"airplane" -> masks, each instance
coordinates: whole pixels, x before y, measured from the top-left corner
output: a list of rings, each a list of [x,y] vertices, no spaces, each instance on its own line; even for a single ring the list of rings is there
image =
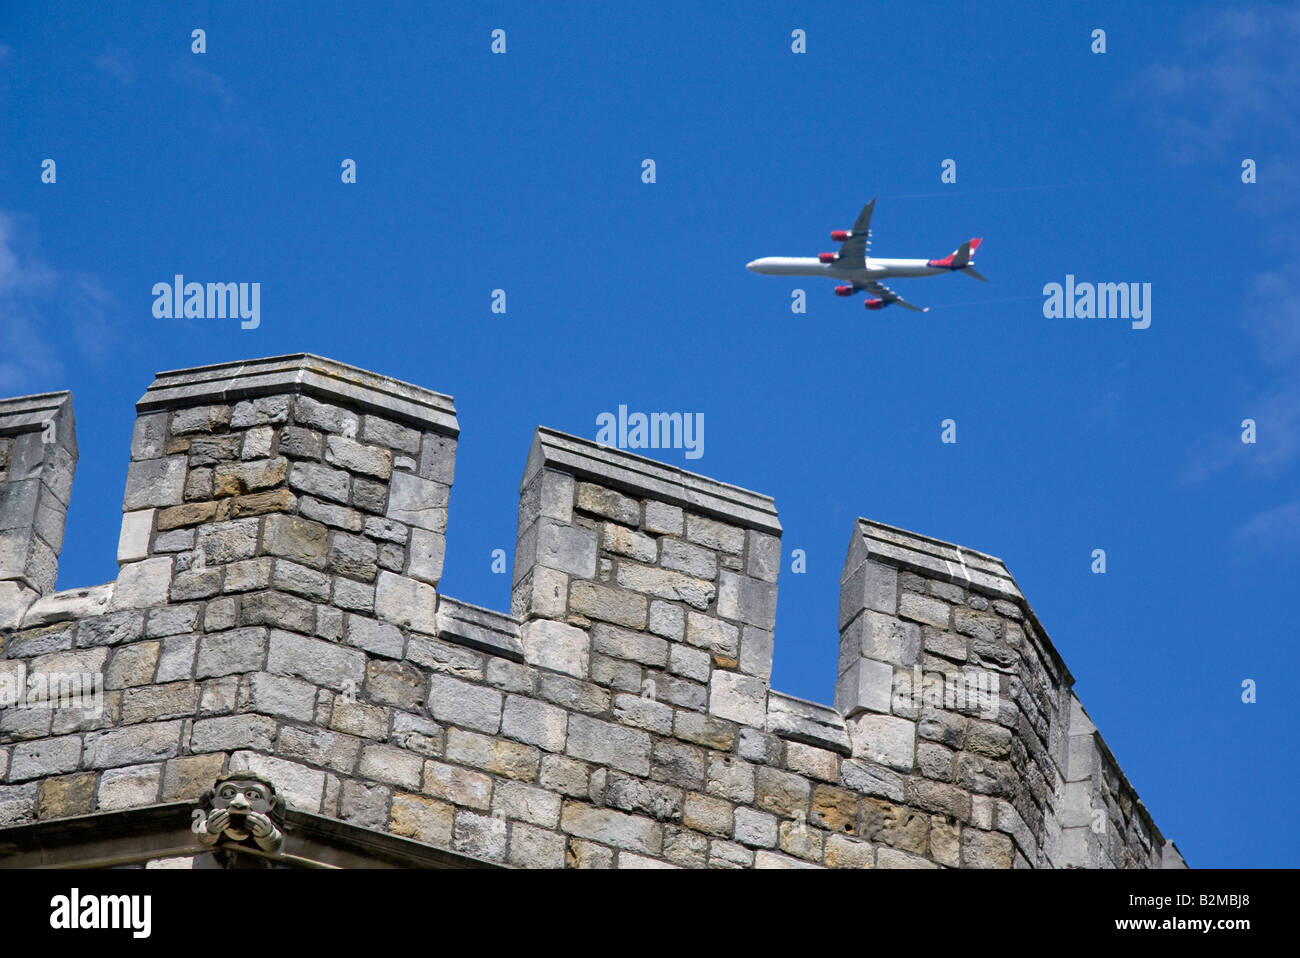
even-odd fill
[[[878,310],[895,303],[913,311],[925,312],[929,309],[915,306],[881,283],[881,279],[893,277],[921,277],[960,270],[983,282],[988,280],[973,267],[974,255],[982,241],[981,237],[971,238],[946,257],[935,259],[885,259],[869,257],[871,237],[870,222],[876,201],[874,197],[863,209],[851,230],[833,230],[831,240],[842,243],[838,253],[822,253],[815,257],[766,257],[750,261],[745,267],[757,274],[791,276],[820,276],[844,281],[834,289],[837,296],[847,297],[864,290],[874,295],[863,303],[868,310]]]

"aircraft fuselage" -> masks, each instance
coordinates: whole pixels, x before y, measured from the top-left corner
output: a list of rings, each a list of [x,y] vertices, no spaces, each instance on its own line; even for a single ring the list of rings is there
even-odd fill
[[[923,277],[953,271],[953,267],[934,267],[925,259],[889,259],[868,257],[861,267],[855,269],[839,263],[823,264],[817,257],[765,257],[749,262],[747,267],[751,272],[766,275],[805,276],[818,276],[857,284],[894,277]]]

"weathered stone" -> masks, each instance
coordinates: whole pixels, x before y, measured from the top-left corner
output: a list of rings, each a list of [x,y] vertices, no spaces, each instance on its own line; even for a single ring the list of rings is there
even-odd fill
[[[431,481],[410,473],[399,472],[392,474],[386,512],[387,518],[412,526],[439,533],[445,532],[449,487],[445,484]]]
[[[88,733],[84,739],[83,766],[89,768],[104,768],[147,763],[173,757],[179,753],[182,727],[182,722],[178,720],[135,725],[106,731]]]
[[[507,741],[496,740],[476,733],[454,728],[447,733],[446,757],[450,761],[472,766],[499,775],[524,781],[533,781],[537,777],[541,754],[536,748]]]
[[[670,706],[636,694],[621,694],[614,697],[613,704],[613,714],[615,719],[621,723],[661,735],[671,735],[673,727],[674,713]]]
[[[152,681],[155,673],[161,643],[155,641],[136,643],[118,648],[114,653],[104,676],[104,688],[111,689],[147,685]]]
[[[510,695],[506,697],[500,732],[507,737],[553,752],[563,752],[567,735],[568,715],[563,709],[519,695]]]
[[[430,713],[438,721],[461,727],[494,734],[500,727],[503,704],[503,694],[498,690],[464,681],[442,674],[435,674],[428,676],[429,695],[428,706]]]
[[[178,506],[183,500],[184,481],[187,463],[185,456],[171,456],[166,458],[133,461],[129,464],[123,509],[127,512],[154,507]]]
[[[657,562],[658,548],[655,538],[624,526],[607,523],[602,528],[601,548],[606,551],[630,557],[642,562],[651,563]]]
[[[259,627],[250,627],[203,637],[198,644],[198,657],[194,675],[201,678],[256,671],[260,670],[265,659],[268,639],[267,629]]]
[[[640,521],[640,505],[637,501],[610,489],[587,482],[579,481],[576,488],[577,496],[576,505],[579,510],[609,518],[628,526],[636,527]]]
[[[224,753],[177,757],[166,762],[163,775],[161,801],[166,802],[196,800],[210,787],[221,772],[225,759]]]
[[[647,532],[677,536],[682,535],[683,525],[683,511],[680,507],[653,500],[648,500],[645,505],[644,527]]]
[[[709,711],[721,718],[760,728],[764,726],[766,715],[767,687],[765,682],[757,678],[719,669],[713,671],[709,688]]]
[[[98,808],[104,811],[144,806],[155,803],[161,786],[162,764],[151,764],[126,768],[106,770],[101,776],[98,789]]]
[[[276,715],[307,722],[314,719],[317,688],[312,684],[295,679],[267,673],[254,673],[249,680],[249,704],[252,710],[270,715]]]
[[[569,607],[571,611],[591,618],[635,629],[644,628],[647,618],[647,599],[637,593],[589,582],[576,581],[571,584],[569,595]]]
[[[199,685],[183,681],[128,689],[124,692],[121,702],[121,720],[124,725],[192,716],[196,712],[199,702]]]
[[[82,752],[82,740],[77,736],[66,736],[21,743],[14,746],[10,758],[8,781],[19,782],[76,770],[80,763]]]
[[[717,615],[768,630],[773,630],[775,619],[777,592],[775,583],[739,575],[723,569],[719,574]]]
[[[425,761],[419,756],[389,745],[376,744],[363,746],[358,772],[362,777],[381,781],[408,789],[419,789]]]
[[[590,645],[587,633],[572,626],[546,619],[536,619],[525,623],[520,631],[525,661],[529,664],[565,673],[580,678],[588,677],[590,670]]]
[[[202,719],[195,722],[191,734],[190,747],[193,752],[228,751],[244,748],[265,751],[271,750],[277,727],[275,720],[261,715],[245,714],[241,715]]]
[[[646,732],[599,720],[583,715],[571,715],[569,721],[566,752],[571,756],[643,776],[649,775],[651,739]]]
[[[245,626],[262,625],[275,626],[301,633],[310,633],[314,631],[315,619],[315,608],[311,602],[282,592],[255,592],[242,598],[240,610],[240,623]]]
[[[650,605],[648,628],[651,632],[669,639],[682,640],[685,633],[685,611],[680,607],[661,600],[655,600]]]
[[[269,636],[269,647],[266,666],[267,671],[301,678],[316,685],[339,690],[350,688],[355,691],[360,688],[365,676],[366,658],[364,653],[357,650],[342,648],[333,643],[272,629]]]
[[[396,659],[402,658],[405,640],[400,630],[392,625],[354,614],[346,614],[344,636],[348,644],[367,651],[373,654]]]
[[[375,593],[375,610],[378,617],[404,627],[430,634],[436,634],[436,618],[437,592],[431,585],[385,571],[379,571],[377,579]]]
[[[98,777],[96,773],[88,772],[47,778],[39,783],[39,794],[36,806],[36,817],[41,820],[63,818],[87,814],[95,809],[95,793]],[[0,799],[0,821],[4,821],[3,799]]]
[[[662,827],[653,820],[616,811],[598,808],[572,801],[565,801],[563,809],[560,828],[566,833],[619,848],[623,848],[652,855],[658,854],[662,846]]]
[[[510,864],[523,868],[556,869],[565,867],[565,850],[566,842],[563,835],[524,824],[515,823],[511,828],[509,849],[507,858]]]
[[[854,756],[882,764],[901,771],[910,771],[913,767],[916,724],[906,719],[894,716],[865,713],[848,723]]]
[[[166,604],[171,581],[172,559],[168,556],[147,559],[124,565],[120,568],[109,610],[137,609]]]
[[[695,609],[706,610],[717,594],[717,588],[710,582],[680,573],[625,561],[620,563],[616,575],[617,582],[620,586],[664,599],[684,602]]]
[[[381,660],[370,660],[366,666],[366,696],[373,701],[407,711],[413,711],[420,708],[427,694],[427,686],[424,674],[417,668],[407,663]]]
[[[212,566],[250,558],[256,554],[260,519],[246,518],[204,525],[196,534],[196,552],[201,554],[205,565]],[[281,521],[287,517],[272,517]]]
[[[454,808],[443,802],[399,792],[393,796],[388,830],[394,834],[441,847],[449,846],[452,842]]]
[[[727,525],[716,520],[690,513],[687,517],[687,539],[692,542],[713,549],[740,555],[743,550],[745,539],[744,530]]]

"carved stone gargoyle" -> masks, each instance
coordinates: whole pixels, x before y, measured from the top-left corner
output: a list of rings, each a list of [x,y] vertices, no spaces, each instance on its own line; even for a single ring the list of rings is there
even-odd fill
[[[195,832],[200,843],[209,847],[254,847],[271,854],[281,852],[284,840],[282,828],[286,809],[285,799],[277,794],[274,784],[268,779],[250,771],[228,773],[219,777],[212,788],[205,792],[201,800],[202,812],[196,814]]]

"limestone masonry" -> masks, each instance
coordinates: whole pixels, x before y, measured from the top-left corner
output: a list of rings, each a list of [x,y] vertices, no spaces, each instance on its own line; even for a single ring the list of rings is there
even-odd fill
[[[53,591],[77,452],[71,395],[63,392],[0,401],[0,689],[21,690],[29,701],[0,709],[0,852],[23,864],[50,860],[12,836],[51,835],[123,812],[195,802],[224,771],[251,771],[272,780],[291,810],[285,852],[293,852],[295,822],[315,821],[316,835],[346,826],[411,853],[523,867],[1184,867],[1177,849],[1161,835],[1072,691],[1072,677],[1000,559],[860,518],[852,527],[841,580],[839,677],[832,709],[769,688],[782,530],[771,498],[546,428],[536,430],[521,483],[510,615],[439,594],[459,428],[451,397],[308,354],[160,373],[137,405],[114,583]],[[83,673],[103,679],[102,710],[39,707],[42,691]],[[168,864],[192,865],[198,846],[169,852]]]

